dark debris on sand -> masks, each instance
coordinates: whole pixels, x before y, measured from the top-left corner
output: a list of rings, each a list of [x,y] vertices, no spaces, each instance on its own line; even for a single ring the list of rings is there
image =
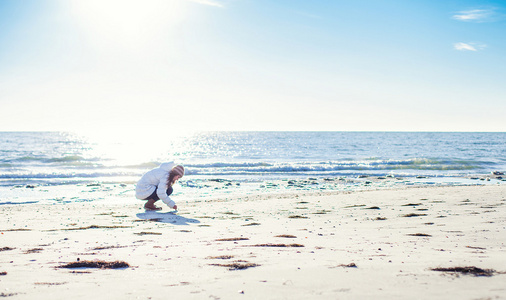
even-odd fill
[[[480,247],[470,246],[466,246],[466,248],[474,249],[481,250],[486,250],[486,248]]]
[[[284,234],[282,235],[278,235],[274,237],[289,238],[297,238],[297,237],[293,235]]]
[[[97,260],[98,261],[82,261],[72,262],[58,267],[61,268],[89,268],[110,269],[127,268],[131,266],[127,263],[122,261],[117,261],[109,262]]]
[[[0,247],[0,252],[5,251],[13,250],[16,248],[6,247],[2,247],[1,249]]]
[[[90,225],[90,226],[74,228],[70,228],[62,229],[63,230],[79,230],[96,229],[108,229],[125,228],[132,228],[132,226],[120,226],[116,225],[112,226],[92,225]]]
[[[498,272],[492,269],[483,269],[473,266],[469,266],[465,267],[461,267],[443,268],[433,268],[430,270],[435,271],[452,273],[465,274],[463,275],[483,276],[489,277],[492,276]]]
[[[254,222],[255,223],[250,223],[242,225],[243,226],[257,226],[262,224],[258,223]]]
[[[233,255],[222,255],[220,256],[211,256],[205,258],[207,259],[230,259],[234,257]]]
[[[287,218],[296,219],[305,219],[309,218],[304,216],[298,215],[292,215]]]
[[[335,266],[329,268],[332,268],[342,267],[349,268],[357,268],[357,265],[354,263],[351,263],[347,264],[342,264]]]
[[[237,238],[228,238],[218,239],[215,241],[238,241],[249,240],[249,238],[244,238],[241,237]]]
[[[54,286],[67,284],[67,282],[36,282],[33,284],[37,285],[41,285]]]
[[[125,248],[128,246],[111,245],[113,246],[101,246],[90,249],[93,250],[103,250],[112,249],[121,248]]]
[[[419,214],[415,213],[412,213],[408,214],[402,215],[402,217],[416,217],[423,216],[427,216],[427,214]]]
[[[32,248],[34,249],[30,249],[24,252],[25,254],[38,253],[43,250],[45,249],[39,248]]]
[[[312,214],[326,214],[333,211],[329,210],[322,209],[324,210],[319,210],[316,212]]]
[[[162,233],[156,232],[146,232],[142,231],[144,232],[135,233],[133,234],[140,235],[162,235]]]
[[[2,293],[4,292],[0,293],[0,297],[9,297],[17,295],[17,293]]]
[[[234,262],[233,263],[227,264],[209,264],[212,266],[218,266],[225,267],[229,268],[230,271],[241,270],[247,269],[248,268],[260,266],[259,264],[252,263],[248,263]]]
[[[261,244],[251,245],[254,247],[304,247],[304,245],[300,244],[274,244],[268,243],[270,244]]]
[[[433,235],[421,233],[415,233],[413,234],[406,234],[409,236],[415,236],[426,237],[430,237]]]

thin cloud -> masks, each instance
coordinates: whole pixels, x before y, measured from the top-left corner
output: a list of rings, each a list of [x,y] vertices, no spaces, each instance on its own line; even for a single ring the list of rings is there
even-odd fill
[[[454,44],[454,48],[457,50],[462,51],[476,51],[478,50],[474,47],[472,45],[460,42],[461,43],[458,43]]]
[[[187,0],[189,1],[205,5],[217,7],[223,8],[224,6],[223,4],[216,1],[210,0]]]
[[[466,43],[460,42],[454,44],[454,49],[461,51],[474,51],[474,52],[485,49],[486,47],[486,45],[482,44],[470,43]]]
[[[498,15],[495,8],[491,8],[487,9],[475,9],[462,11],[458,12],[454,15],[453,14],[453,19],[461,21],[470,22],[489,22],[494,21],[497,19]]]

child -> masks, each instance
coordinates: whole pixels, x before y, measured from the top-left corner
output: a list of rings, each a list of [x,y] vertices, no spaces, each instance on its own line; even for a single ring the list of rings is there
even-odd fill
[[[159,167],[145,173],[138,182],[136,188],[136,198],[147,201],[144,207],[147,210],[151,210],[155,211],[163,209],[154,205],[155,201],[161,200],[170,207],[177,210],[177,206],[174,201],[169,198],[173,191],[172,185],[183,176],[185,171],[183,166],[177,165],[173,162],[169,162],[167,163],[162,163]]]

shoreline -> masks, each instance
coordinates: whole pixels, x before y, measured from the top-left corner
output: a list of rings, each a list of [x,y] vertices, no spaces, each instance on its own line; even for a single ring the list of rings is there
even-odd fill
[[[382,176],[375,176],[365,175],[345,177],[308,177],[277,179],[262,178],[247,181],[230,178],[198,178],[188,177],[178,183],[174,196],[175,200],[192,201],[199,199],[215,199],[227,197],[240,197],[244,195],[258,195],[308,194],[322,192],[332,193],[377,190],[401,189],[413,187],[475,186],[502,185],[506,184],[506,176],[501,175],[487,174],[451,177],[452,176],[415,176],[411,177],[390,175]],[[30,182],[30,183],[0,186],[1,199],[0,205],[12,204],[57,203],[116,201],[130,201],[135,198],[135,181],[124,182],[101,180],[96,181],[76,182],[69,182],[57,184],[39,183]]]
[[[166,207],[160,212],[144,212],[140,200],[17,205],[2,205],[0,228],[2,243],[0,254],[0,293],[13,299],[33,299],[50,296],[55,299],[95,297],[99,299],[112,298],[162,299],[168,296],[195,299],[210,299],[263,298],[270,299],[345,298],[416,299],[422,298],[506,299],[504,283],[506,268],[506,185],[492,185],[407,188],[366,191],[345,191],[329,194],[325,191],[293,194],[265,194],[230,196],[217,199],[178,203],[180,210],[174,214]],[[78,261],[124,261],[131,267],[116,269],[79,268],[74,270],[58,267]],[[432,268],[474,267],[495,272],[488,276],[436,271]]]

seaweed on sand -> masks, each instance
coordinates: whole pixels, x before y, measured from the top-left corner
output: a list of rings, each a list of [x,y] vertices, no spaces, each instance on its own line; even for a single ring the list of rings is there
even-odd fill
[[[101,246],[93,248],[91,249],[94,250],[105,250],[109,249],[124,248],[128,246],[113,245],[111,246]]]
[[[232,262],[234,263],[226,264],[211,264],[209,265],[215,266],[228,267],[230,271],[241,270],[247,269],[248,268],[260,266],[259,264],[244,262],[245,263],[237,262]]]
[[[162,235],[162,233],[156,232],[146,232],[142,231],[144,232],[135,233],[133,234],[140,235]]]
[[[30,249],[24,252],[25,254],[38,253],[44,249],[40,248],[32,248],[34,249]]]
[[[357,265],[354,263],[351,263],[347,264],[342,264],[335,266],[329,268],[332,268],[342,267],[351,268],[357,268]]]
[[[412,213],[408,214],[402,215],[402,217],[414,217],[423,216],[427,216],[427,214],[421,214]]]
[[[252,223],[250,223],[242,225],[243,226],[257,226],[262,224],[254,222]]]
[[[486,248],[480,247],[470,246],[466,246],[466,248],[476,249],[481,250],[486,250]]]
[[[237,238],[226,238],[218,239],[215,241],[236,241],[249,240],[249,238],[244,238],[241,237]]]
[[[98,261],[82,261],[72,262],[58,267],[61,268],[89,268],[110,269],[127,268],[131,266],[127,263],[123,261],[117,261],[109,262],[97,260]]]
[[[319,210],[316,212],[312,214],[325,214],[333,211],[329,210],[322,209],[324,210]]]
[[[293,235],[284,234],[282,235],[278,235],[274,237],[290,238],[297,238],[297,237]]]
[[[433,235],[421,233],[416,233],[414,234],[406,234],[409,236],[417,236],[426,237],[430,237]]]
[[[251,245],[254,247],[304,247],[304,245],[300,244],[274,244],[268,243],[270,244],[261,244]]]
[[[233,255],[222,255],[220,256],[211,256],[205,258],[207,259],[230,259],[234,257]]]
[[[305,219],[309,218],[304,216],[298,215],[292,215],[287,218],[296,219]]]
[[[67,282],[36,282],[33,284],[38,285],[42,285],[53,286],[67,284]]]
[[[226,212],[222,212],[222,214],[231,215],[239,215],[239,214],[228,211]]]
[[[454,273],[458,273],[466,275],[480,276],[484,276],[489,277],[494,275],[494,273],[498,273],[498,272],[492,269],[483,269],[473,266],[469,266],[465,267],[461,267],[443,268],[433,268],[430,270],[434,271],[447,272]]]
[[[74,228],[62,229],[63,230],[79,230],[96,229],[106,229],[123,228],[130,228],[133,226],[120,226],[116,225],[112,226],[92,225],[90,225],[90,226]]]
[[[4,292],[0,293],[0,297],[9,297],[17,295],[17,293],[2,293]]]

